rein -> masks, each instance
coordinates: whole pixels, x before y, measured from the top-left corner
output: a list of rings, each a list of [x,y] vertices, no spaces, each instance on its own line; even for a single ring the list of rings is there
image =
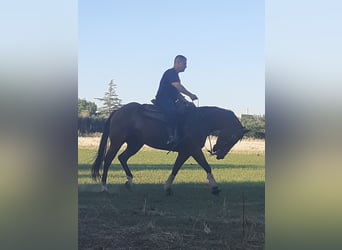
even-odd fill
[[[199,99],[195,99],[197,100],[197,105],[196,105],[193,99],[192,102],[196,107],[197,107],[201,106],[199,104]]]
[[[207,140],[209,140],[210,150],[206,149],[208,153],[209,151],[210,155],[215,155],[215,152],[214,154],[213,149],[211,141],[211,137],[210,133],[208,133]],[[197,106],[194,101],[193,99],[192,103],[197,107],[198,107],[200,106],[199,101],[199,97],[197,100]]]
[[[209,151],[206,147],[206,149],[210,155],[215,155],[215,152],[213,151],[213,147],[211,143],[211,136],[210,133],[207,137],[208,142],[209,140],[210,149]]]
[[[208,151],[211,155],[215,155],[214,154],[211,141],[211,136],[210,133],[207,137],[207,140],[209,140],[210,150],[207,149],[207,153]]]

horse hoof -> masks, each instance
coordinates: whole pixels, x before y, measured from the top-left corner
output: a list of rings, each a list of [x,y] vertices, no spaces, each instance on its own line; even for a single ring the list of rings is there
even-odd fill
[[[101,185],[101,192],[104,193],[108,193],[108,189],[106,185]]]
[[[125,187],[129,190],[131,190],[131,185],[127,180],[125,183]]]
[[[217,187],[213,187],[211,192],[212,192],[213,195],[220,195],[218,194],[222,191]]]
[[[173,194],[172,190],[173,189],[169,188],[165,190],[167,196],[169,196]]]

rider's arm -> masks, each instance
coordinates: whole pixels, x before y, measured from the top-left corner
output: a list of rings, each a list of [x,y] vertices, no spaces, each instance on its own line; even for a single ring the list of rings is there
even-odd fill
[[[197,96],[188,91],[180,82],[174,82],[170,84],[175,87],[178,91],[190,97],[192,101],[193,100],[199,99],[197,97]]]

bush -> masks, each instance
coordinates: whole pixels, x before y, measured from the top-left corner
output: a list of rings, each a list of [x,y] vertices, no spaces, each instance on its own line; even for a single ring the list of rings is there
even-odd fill
[[[246,137],[254,138],[259,139],[265,139],[265,116],[247,115],[241,115],[241,122],[244,127],[250,130],[246,135]]]
[[[81,136],[90,135],[88,134],[98,133],[98,132],[102,133],[103,131],[104,126],[107,119],[108,118],[101,117],[92,116],[88,117],[78,117],[78,134]]]

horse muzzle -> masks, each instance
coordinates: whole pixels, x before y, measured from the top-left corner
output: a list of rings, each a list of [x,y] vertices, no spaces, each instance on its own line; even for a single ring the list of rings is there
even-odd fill
[[[217,154],[216,155],[216,159],[219,160],[223,159],[225,157],[223,155]]]
[[[221,149],[220,149],[216,151],[215,150],[214,155],[216,155],[216,159],[219,160],[223,159],[225,155],[225,153],[224,155]]]

